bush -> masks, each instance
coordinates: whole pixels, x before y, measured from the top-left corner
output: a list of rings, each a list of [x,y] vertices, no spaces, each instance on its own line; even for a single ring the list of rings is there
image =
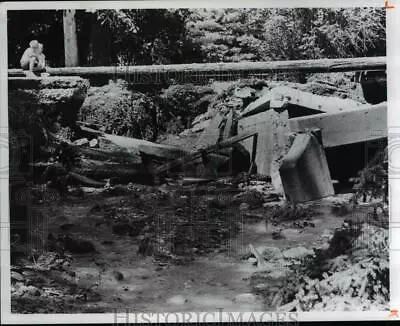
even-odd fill
[[[184,85],[173,85],[164,90],[159,97],[159,103],[162,110],[162,122],[166,130],[174,133],[182,131],[185,127],[187,128],[196,116],[207,111],[209,104],[215,99],[217,95],[211,87],[207,86],[202,86],[190,84],[186,84]],[[168,122],[172,120],[179,122],[180,128],[182,130],[175,130],[170,126],[168,126]]]
[[[99,124],[103,127],[104,131],[108,133],[142,139],[153,140],[157,137],[158,130],[159,108],[152,98],[142,93],[133,92],[128,89],[126,83],[122,81],[113,82],[111,80],[108,85],[100,87],[93,87],[89,90],[88,95],[80,111],[80,118],[82,121]]]

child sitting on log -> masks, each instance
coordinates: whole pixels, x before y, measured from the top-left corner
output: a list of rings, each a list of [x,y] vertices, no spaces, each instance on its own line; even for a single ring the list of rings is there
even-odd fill
[[[27,76],[35,76],[34,72],[41,72],[45,71],[45,56],[42,51],[43,51],[43,45],[36,40],[33,40],[29,43],[30,47],[25,50],[21,58],[20,62],[22,70],[27,70],[28,72]]]

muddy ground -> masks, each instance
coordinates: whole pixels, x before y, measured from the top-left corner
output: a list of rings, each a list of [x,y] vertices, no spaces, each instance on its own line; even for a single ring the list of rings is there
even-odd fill
[[[157,187],[130,185],[126,188],[99,190],[85,188],[52,202],[39,200],[36,206],[42,222],[37,226],[41,231],[42,247],[28,257],[24,255],[12,261],[12,312],[32,313],[73,312],[111,312],[122,307],[137,311],[156,312],[179,311],[208,311],[220,308],[226,311],[250,311],[273,310],[293,299],[293,295],[277,294],[272,299],[270,293],[276,294],[286,286],[287,279],[293,277],[291,268],[308,257],[312,267],[317,249],[327,250],[330,241],[345,220],[368,219],[374,210],[368,203],[349,209],[349,194],[338,195],[293,208],[286,205],[283,198],[274,193],[269,182],[253,180],[236,184],[229,179],[225,184],[210,184],[203,186],[187,186],[173,185]],[[249,243],[266,259],[262,264],[249,249]],[[13,257],[17,257],[18,244],[14,244]]]

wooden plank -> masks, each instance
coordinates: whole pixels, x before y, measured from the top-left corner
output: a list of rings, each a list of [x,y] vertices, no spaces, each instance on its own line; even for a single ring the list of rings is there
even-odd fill
[[[79,66],[78,52],[77,37],[75,15],[75,10],[68,9],[63,11],[63,18],[64,40],[65,64],[66,67],[75,67]]]
[[[327,161],[323,147],[315,136],[311,132],[297,135],[289,151],[285,157],[280,168],[280,173],[286,197],[290,202],[296,203],[319,199],[334,194],[333,184],[331,179]]]
[[[258,134],[256,156],[255,160],[257,168],[257,173],[270,176],[277,191],[281,190],[281,183],[279,173],[279,169],[280,161],[286,153],[288,149],[288,135],[290,131],[289,129],[288,114],[287,112],[278,113],[273,110],[269,110],[264,112],[241,119],[238,124],[238,132],[257,132]],[[251,153],[253,146],[253,141],[249,139],[243,142],[246,149]]]
[[[308,73],[325,72],[325,73],[343,71],[372,70],[386,70],[386,57],[363,57],[361,58],[329,59],[256,62],[218,63],[200,63],[165,65],[137,66],[114,66],[80,67],[50,68],[46,71],[52,75],[65,76],[77,76],[86,77],[103,75],[114,77],[123,78],[133,84],[145,84],[162,83],[173,79],[178,82],[190,82],[194,83],[207,81],[211,78],[215,80],[232,80],[232,78],[245,77],[259,73],[270,73],[299,71]],[[20,75],[21,69],[8,69],[8,76]]]
[[[326,113],[290,119],[289,122],[291,132],[307,131],[313,129],[320,129],[322,134],[323,147],[332,147],[361,142],[375,140],[387,137],[387,102],[362,108],[356,108],[337,113],[330,114]]]

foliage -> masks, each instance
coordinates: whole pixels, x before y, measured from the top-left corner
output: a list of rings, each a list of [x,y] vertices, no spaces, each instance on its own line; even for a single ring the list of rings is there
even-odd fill
[[[225,9],[211,10],[201,9],[193,11],[187,24],[193,38],[197,39],[206,55],[206,61],[218,62],[223,61],[287,60],[298,59],[329,58],[380,55],[385,55],[385,10],[375,8],[299,8],[297,9]]]
[[[162,92],[159,98],[160,104],[159,104],[162,111],[162,115],[164,122],[171,120],[181,121],[182,127],[188,128],[195,117],[200,114],[206,112],[211,102],[216,98],[216,94],[212,88],[207,86],[198,86],[191,84],[185,84],[183,85],[173,85],[162,91]]]
[[[99,124],[103,126],[105,132],[120,135],[150,140],[154,140],[157,136],[159,108],[150,97],[140,93],[131,92],[127,87],[126,83],[122,81],[111,82],[107,85],[102,87],[93,87],[89,90],[88,95],[80,111],[80,117],[82,121]]]
[[[374,226],[367,223],[355,226],[360,230],[354,231],[351,225],[338,229],[331,240],[329,248],[318,252],[313,262],[306,267],[305,272],[301,272],[296,280],[288,280],[285,289],[285,295],[281,303],[285,304],[278,309],[285,311],[295,310],[302,311],[322,310],[327,311],[343,311],[356,310],[387,309],[389,298],[389,270],[388,229]],[[347,239],[350,246],[343,246],[341,251],[332,256],[332,250],[337,247],[338,233],[343,237],[343,231],[347,231]]]
[[[194,56],[199,56],[200,54],[187,36],[184,23],[187,12],[183,10],[156,9],[142,10],[134,9],[136,10],[98,10],[94,14],[101,25],[109,29],[113,39],[113,49],[119,64],[159,64],[178,63],[195,61]]]
[[[262,9],[252,8],[242,9],[226,8],[224,9],[151,9],[76,11],[76,16],[80,62],[84,65],[135,64],[159,64],[201,62],[280,60],[386,55],[385,12],[384,8],[314,8],[278,9],[268,8]],[[51,64],[58,66],[64,63],[62,14],[61,10],[35,11],[8,11],[8,27],[9,33],[8,44],[9,66],[19,66],[19,58],[31,39],[37,39],[45,45],[45,53]]]
[[[373,199],[377,199],[381,200],[382,204],[388,204],[388,166],[387,149],[376,152],[375,156],[369,164],[363,169],[359,172],[359,176],[355,178],[354,193],[353,201],[358,202],[362,198],[363,203],[367,201],[368,197],[370,201]]]

